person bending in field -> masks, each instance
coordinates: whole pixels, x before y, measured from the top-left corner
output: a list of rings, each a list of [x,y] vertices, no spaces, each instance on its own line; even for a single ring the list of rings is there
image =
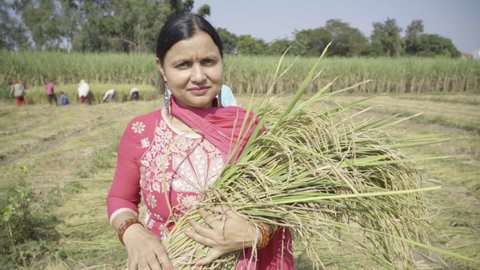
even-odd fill
[[[103,102],[109,103],[115,100],[116,96],[116,90],[114,89],[110,89],[106,91],[102,100],[103,100]]]
[[[88,99],[90,89],[88,84],[84,81],[86,80],[81,80],[78,86],[78,93],[80,101],[80,103],[84,104],[88,104],[89,102],[89,97]]]
[[[68,97],[66,95],[63,91],[60,94],[60,95],[58,99],[58,104],[61,105],[68,105],[69,103]]]
[[[129,97],[130,95],[130,100],[133,101],[138,101],[140,98],[139,89],[135,87],[134,87],[130,90]]]

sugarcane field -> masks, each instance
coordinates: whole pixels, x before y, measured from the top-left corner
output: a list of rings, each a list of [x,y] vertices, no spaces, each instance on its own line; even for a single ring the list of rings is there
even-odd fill
[[[354,58],[226,55],[223,82],[233,90],[238,105],[258,115],[266,129],[265,133],[252,137],[236,164],[226,167],[215,185],[205,193],[205,205],[224,203],[257,221],[285,220],[273,225],[289,227],[292,232],[295,269],[480,269],[480,62],[471,59],[449,58]],[[126,269],[128,255],[108,220],[105,200],[115,171],[118,143],[127,124],[135,116],[158,110],[163,106],[163,92],[160,77],[150,54],[92,54],[44,52],[0,52],[1,65],[0,126],[0,269]],[[181,217],[165,244],[179,269],[190,269],[185,262],[203,254],[202,247],[189,243],[180,230],[187,224]],[[25,88],[24,103],[18,106],[9,93],[11,78],[21,78]],[[53,79],[58,100],[61,91],[68,99],[68,104],[49,103],[44,88]],[[82,79],[91,86],[87,104],[78,97],[77,90]],[[115,88],[115,96],[106,103],[106,91]],[[220,263],[205,269],[235,269]],[[132,88],[139,91],[138,99],[132,100]],[[229,189],[236,190],[231,197],[221,195]]]

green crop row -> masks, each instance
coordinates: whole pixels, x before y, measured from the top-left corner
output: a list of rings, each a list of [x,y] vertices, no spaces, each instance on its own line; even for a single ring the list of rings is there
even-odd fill
[[[364,81],[371,81],[356,88],[355,92],[370,93],[381,93],[386,92],[397,93],[452,92],[480,92],[480,61],[465,59],[437,58],[355,58],[325,58],[320,67],[322,73],[313,83],[308,91],[314,91],[336,78],[338,79],[331,89],[336,90]],[[155,63],[155,56],[151,54],[119,54],[115,53],[89,54],[50,52],[12,52],[0,51],[0,87],[7,88],[12,79],[20,79],[30,86],[41,86],[50,80],[54,80],[59,84],[74,84],[83,78],[91,83],[158,85],[159,78]],[[268,56],[226,56],[224,80],[238,93],[265,93],[270,86],[280,57]],[[285,57],[281,71],[293,64],[289,69],[275,84],[274,92],[291,92],[297,89],[316,59],[312,58],[303,58]]]

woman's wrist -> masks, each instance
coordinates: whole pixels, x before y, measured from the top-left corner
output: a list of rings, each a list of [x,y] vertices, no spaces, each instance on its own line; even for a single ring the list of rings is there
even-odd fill
[[[118,236],[118,237],[123,246],[124,244],[125,246],[123,239],[124,234],[127,229],[131,226],[135,224],[139,224],[143,226],[141,222],[136,218],[130,218],[125,220],[119,225],[117,232]]]
[[[270,237],[272,233],[271,227],[268,225],[264,223],[258,223],[257,226],[259,233],[259,239],[257,245],[257,249],[261,249],[265,248],[268,244],[270,240]]]

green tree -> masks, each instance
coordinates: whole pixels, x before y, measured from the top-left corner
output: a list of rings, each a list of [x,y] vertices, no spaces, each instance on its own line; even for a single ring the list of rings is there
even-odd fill
[[[343,22],[340,20],[333,19],[327,21],[325,26],[325,30],[329,33],[333,43],[328,52],[330,55],[347,56],[357,56],[363,54],[366,50],[368,46],[368,39],[362,34],[360,30],[353,28],[347,23]]]
[[[74,36],[72,43],[73,51],[92,52],[106,51],[108,48],[107,36],[109,35],[109,30],[105,29],[104,25],[110,23],[110,20],[103,20],[112,14],[106,10],[109,1],[86,1],[79,5],[80,14],[82,14],[79,23],[79,31]]]
[[[68,47],[66,48],[69,50],[71,49],[74,36],[78,31],[80,24],[81,15],[77,1],[73,0],[60,0],[61,15],[59,19],[59,23],[61,24],[63,29],[62,31],[64,42]]]
[[[168,0],[168,2],[172,11],[171,14],[174,15],[181,14],[186,12],[190,12],[192,9],[194,4],[194,0]]]
[[[245,54],[256,55],[263,54],[266,50],[267,46],[265,42],[263,40],[254,38],[250,35],[241,35],[237,37],[237,41],[238,53],[241,54]]]
[[[424,34],[419,37],[419,44],[418,51],[417,55],[422,56],[437,56],[458,57],[460,53],[451,40],[447,38],[434,34]]]
[[[64,48],[68,47],[69,39],[75,26],[74,22],[75,18],[71,12],[74,5],[74,1],[62,0],[17,0],[19,1],[14,1],[12,6],[21,18],[33,42],[32,45],[34,49],[41,50]]]
[[[295,42],[293,47],[293,51],[296,55],[307,56],[319,56],[328,44],[332,39],[331,34],[324,28],[318,28],[314,29],[310,29],[295,32]]]
[[[157,36],[160,29],[169,16],[192,11],[194,0],[171,0],[167,1],[159,0],[145,0],[141,1],[135,0],[103,0],[101,1],[85,1],[81,7],[82,11],[84,15],[78,35],[75,36],[73,44],[75,50],[88,51],[102,51],[111,50],[125,52],[150,52],[155,50],[155,45]],[[203,16],[210,15],[210,9],[208,5],[203,5],[197,13]]]
[[[112,20],[111,33],[108,38],[111,44],[115,43],[117,44],[116,48],[122,51],[128,52],[137,51],[153,51],[158,33],[159,29],[156,23],[166,21],[169,10],[167,6],[161,5],[159,1],[143,1],[140,5],[137,0],[118,0],[112,1],[112,5],[113,16],[109,16]]]
[[[171,9],[172,10],[171,15],[175,15],[185,13],[192,12],[192,11],[194,4],[194,0],[168,0],[169,5]],[[210,15],[210,7],[207,5],[203,5],[197,9],[199,10],[195,13],[203,17]]]
[[[124,52],[141,51],[153,51],[159,29],[170,15],[192,11],[195,0],[97,0],[93,1],[79,0],[17,0],[8,2],[0,1],[0,11],[1,37],[0,46],[7,48],[14,48],[26,43],[26,38],[31,38],[31,47],[38,50],[59,49],[72,49],[82,51],[120,51]],[[207,4],[198,9],[197,14],[207,17],[210,13],[210,8]],[[16,23],[14,17],[10,16],[9,10],[10,6],[22,22]]]
[[[281,55],[286,52],[285,51],[291,47],[293,47],[294,42],[290,40],[286,39],[278,39],[269,44],[267,54],[274,55]],[[291,55],[291,50],[289,52]]]
[[[15,50],[24,47],[28,47],[28,40],[26,32],[28,30],[21,24],[22,23],[14,18],[11,14],[15,12],[11,5],[8,4],[4,1],[0,1],[0,49]]]
[[[373,23],[373,31],[371,35],[372,50],[374,54],[379,54],[397,57],[403,52],[403,47],[401,35],[402,29],[397,24],[395,19],[387,18],[384,23],[378,22]]]
[[[420,44],[420,37],[423,33],[424,29],[423,21],[421,20],[413,20],[407,27],[406,31],[405,40],[405,53],[409,55],[415,55],[418,53]]]
[[[232,54],[236,53],[237,49],[237,38],[235,35],[224,28],[218,28],[217,31],[222,41],[223,47],[225,53]]]
[[[92,1],[84,2],[80,9],[84,15],[79,32],[75,37],[73,43],[74,50],[85,51],[104,51],[139,52],[153,52],[159,29],[171,13],[171,9],[165,2],[158,0],[146,0],[142,1],[128,0],[123,0],[109,1],[105,0],[103,1]]]
[[[206,5],[201,5],[203,6],[199,7],[196,13],[197,14],[200,16],[205,17],[211,15],[210,10],[210,6]]]
[[[60,49],[69,50],[72,42],[73,37],[78,30],[81,14],[79,13],[78,4],[82,1],[70,0],[19,0],[15,1],[11,1],[12,12],[21,20],[20,26],[23,26],[17,33],[17,35],[10,35],[20,42],[24,37],[32,40],[28,47],[39,50]]]

